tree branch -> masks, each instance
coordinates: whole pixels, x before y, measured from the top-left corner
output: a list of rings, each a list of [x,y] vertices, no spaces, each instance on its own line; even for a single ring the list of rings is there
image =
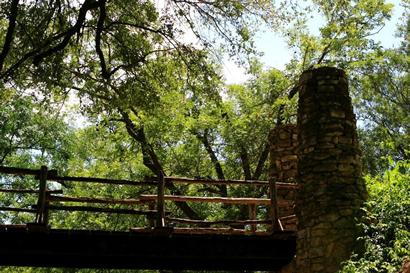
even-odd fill
[[[264,148],[259,157],[258,163],[254,173],[252,177],[252,180],[258,180],[262,174],[264,167],[266,161],[268,157],[270,149],[270,143],[269,141],[274,131],[274,129],[271,129],[266,140],[266,142],[264,146]]]
[[[10,8],[10,12],[8,28],[3,46],[3,48],[0,54],[0,70],[1,72],[6,58],[11,47],[11,45],[16,24],[17,15],[18,11],[18,6],[19,0],[13,0],[11,3]]]
[[[97,24],[96,32],[95,41],[96,52],[100,60],[101,72],[102,77],[108,80],[110,76],[110,74],[108,73],[105,60],[104,55],[101,49],[101,36],[104,25],[104,21],[106,16],[106,1],[104,0],[100,0],[99,2],[99,6],[100,12]]]
[[[245,180],[252,180],[252,178],[250,166],[248,154],[245,148],[241,145],[240,150],[240,157],[242,164],[242,168],[244,172],[245,178]]]
[[[63,37],[62,41],[56,45],[34,56],[33,61],[34,64],[37,65],[45,58],[64,49],[66,47],[73,36],[80,31],[85,21],[87,12],[100,6],[100,3],[94,0],[85,0],[79,11],[78,17],[76,23],[70,28],[65,32],[57,36],[59,38]]]
[[[150,144],[147,140],[142,126],[139,128],[137,128],[134,122],[130,119],[129,114],[119,108],[119,111],[123,119],[122,121],[125,123],[127,131],[130,135],[130,136],[141,144],[142,151],[143,155],[143,161],[144,165],[150,169],[154,173],[159,177],[161,174],[165,176],[163,169],[155,152]],[[176,202],[176,206],[191,219],[200,220],[204,220],[185,202]],[[172,194],[179,195],[183,195],[181,191],[173,184],[170,182],[166,182],[166,187],[170,190]]]
[[[203,134],[202,136],[199,132],[195,132],[195,134],[200,141],[201,141],[205,148],[210,158],[215,170],[217,174],[218,179],[223,180],[225,180],[224,172],[220,163],[216,156],[216,155],[211,146],[208,139],[208,129],[205,129]],[[226,185],[217,185],[220,191],[221,196],[226,197],[227,195],[227,189]]]

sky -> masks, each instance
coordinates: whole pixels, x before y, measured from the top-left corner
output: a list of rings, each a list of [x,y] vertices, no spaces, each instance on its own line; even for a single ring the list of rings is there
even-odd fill
[[[266,68],[271,68],[273,67],[282,70],[284,69],[286,64],[290,61],[292,54],[291,50],[287,46],[284,39],[274,31],[266,29],[257,33],[255,43],[257,50],[264,54],[261,60],[265,67]],[[381,42],[384,47],[388,48],[398,44],[398,40],[394,36],[397,23],[403,12],[403,8],[399,5],[400,1],[396,0],[385,1],[394,4],[393,13],[391,20],[387,22],[384,28],[372,38],[375,40]],[[224,57],[223,73],[227,84],[242,83],[250,78],[246,74],[245,69],[237,66],[234,61]],[[324,24],[324,20],[318,16],[313,16],[308,25],[310,30],[314,33],[318,33],[320,26]]]

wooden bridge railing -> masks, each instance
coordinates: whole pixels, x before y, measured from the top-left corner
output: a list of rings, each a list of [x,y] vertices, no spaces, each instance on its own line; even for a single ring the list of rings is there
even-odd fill
[[[278,207],[292,206],[292,201],[278,200],[276,194],[277,188],[296,189],[296,184],[267,181],[221,180],[199,179],[172,177],[152,177],[140,182],[128,180],[122,180],[86,177],[59,176],[55,171],[43,166],[38,170],[19,168],[0,166],[0,173],[23,176],[30,175],[35,177],[39,182],[39,189],[28,189],[0,188],[0,192],[6,193],[37,194],[37,203],[30,208],[0,207],[0,211],[8,211],[36,213],[35,223],[41,226],[48,226],[49,211],[78,211],[138,215],[145,215],[156,228],[165,227],[170,224],[198,225],[202,228],[177,228],[174,232],[191,232],[248,233],[257,234],[257,225],[268,225],[267,231],[275,231],[283,229],[278,218]],[[166,201],[186,202],[218,203],[236,205],[247,205],[249,209],[249,220],[226,220],[208,221],[171,217],[165,212]],[[116,185],[126,185],[138,187],[156,187],[157,194],[143,194],[134,199],[121,199],[90,197],[78,197],[62,196],[63,190],[49,190],[47,181],[56,181],[62,183],[98,183]],[[176,183],[212,185],[235,185],[251,187],[266,187],[270,198],[238,197],[206,197],[165,195],[165,183]],[[53,204],[62,202],[100,204],[106,204],[135,205],[148,204],[148,210],[99,207],[82,205],[80,206]],[[267,219],[257,219],[257,207],[260,205],[266,206],[270,213]],[[212,228],[213,225],[226,225],[231,226],[235,225],[250,226],[250,231],[228,228]],[[156,219],[154,224],[152,219]],[[142,230],[137,228],[132,230]]]

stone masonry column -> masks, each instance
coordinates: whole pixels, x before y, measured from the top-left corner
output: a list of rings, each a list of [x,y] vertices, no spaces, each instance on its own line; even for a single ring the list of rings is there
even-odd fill
[[[270,156],[269,177],[277,182],[288,183],[293,186],[296,182],[297,172],[298,148],[298,137],[297,126],[293,124],[283,124],[285,125],[278,126],[271,135],[270,142]],[[294,217],[294,207],[292,203],[287,207],[278,207],[278,216],[284,229],[296,231],[296,217]],[[277,187],[277,196],[278,200],[295,201],[295,188],[289,187]]]
[[[348,84],[345,72],[335,68],[325,67],[316,69],[305,71],[300,78],[298,113],[299,145],[298,180],[300,187],[296,200],[296,213],[298,220],[298,231],[296,265],[298,273],[317,272],[337,272],[341,262],[349,258],[356,236],[355,217],[359,215],[359,209],[367,196],[364,182],[361,177],[361,160],[357,137],[354,113],[348,91]]]

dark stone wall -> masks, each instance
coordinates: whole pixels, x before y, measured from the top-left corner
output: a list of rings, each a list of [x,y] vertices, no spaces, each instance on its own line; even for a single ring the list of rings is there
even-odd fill
[[[348,258],[352,249],[356,234],[355,219],[366,196],[366,191],[364,183],[361,177],[361,162],[356,130],[356,122],[348,90],[348,82],[345,73],[340,69],[324,67],[304,72],[300,79],[298,119],[298,140],[299,146],[298,175],[297,179],[300,187],[297,194],[295,211],[298,219],[298,231],[296,265],[297,273],[314,272],[336,272],[340,267],[340,262]]]

